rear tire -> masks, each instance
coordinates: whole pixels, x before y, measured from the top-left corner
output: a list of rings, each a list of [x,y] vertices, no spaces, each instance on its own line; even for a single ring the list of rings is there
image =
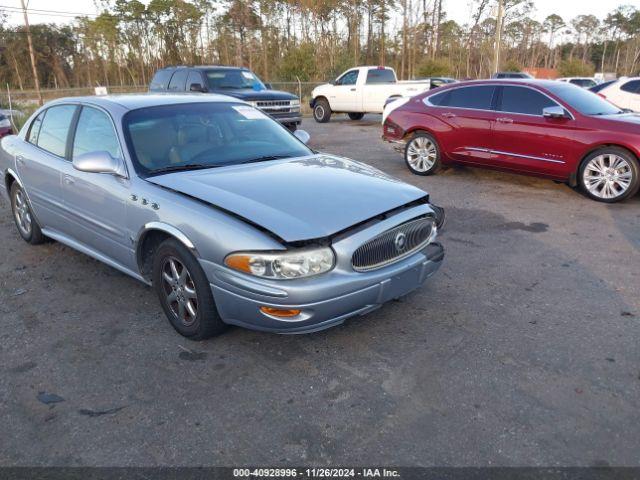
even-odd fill
[[[424,132],[418,132],[406,143],[404,154],[406,164],[410,171],[417,175],[425,176],[433,174],[441,167],[441,154],[439,145],[433,136]]]
[[[42,232],[40,227],[34,215],[28,200],[26,194],[20,185],[15,180],[11,187],[10,191],[11,207],[15,224],[20,235],[26,242],[32,245],[42,244],[46,239]]]
[[[227,327],[220,317],[218,313],[208,279],[198,261],[184,245],[172,238],[164,241],[158,248],[153,260],[153,285],[165,314],[176,331],[183,336],[192,340],[202,340],[222,333]]]
[[[330,120],[332,112],[328,101],[324,98],[320,98],[315,102],[313,110],[313,116],[317,123],[326,123]]]
[[[612,146],[598,149],[585,157],[580,166],[578,173],[578,183],[583,193],[590,198],[597,201],[607,203],[615,203],[626,199],[636,194],[640,188],[640,166],[636,157],[628,151],[619,147]]]
[[[364,113],[354,112],[350,112],[352,113],[348,113],[349,118],[352,120],[356,121],[360,120],[364,117]]]

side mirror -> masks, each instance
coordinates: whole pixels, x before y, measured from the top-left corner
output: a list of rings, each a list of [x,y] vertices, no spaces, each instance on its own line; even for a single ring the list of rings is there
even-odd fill
[[[122,177],[126,177],[126,170],[123,161],[113,157],[107,151],[97,151],[83,154],[73,159],[72,165],[76,170],[89,173],[109,174]]]
[[[309,142],[310,138],[310,134],[304,130],[296,130],[293,134],[293,135],[306,145]]]
[[[556,119],[563,118],[567,118],[567,116],[566,112],[564,108],[560,106],[553,106],[551,107],[547,107],[543,109],[543,116],[546,118],[552,118]]]
[[[265,88],[268,90],[273,90],[272,84],[270,83],[264,83]]]
[[[191,83],[190,86],[189,91],[192,92],[203,92],[205,91],[202,85],[198,83]]]

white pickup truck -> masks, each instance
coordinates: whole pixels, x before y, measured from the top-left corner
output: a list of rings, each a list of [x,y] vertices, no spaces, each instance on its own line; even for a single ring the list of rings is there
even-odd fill
[[[359,120],[367,113],[382,113],[385,105],[389,99],[394,99],[413,96],[430,89],[430,81],[398,81],[394,70],[388,67],[362,66],[347,70],[332,82],[318,86],[312,92],[312,98],[310,102],[314,118],[319,123],[329,122],[332,113],[347,113],[352,120]]]

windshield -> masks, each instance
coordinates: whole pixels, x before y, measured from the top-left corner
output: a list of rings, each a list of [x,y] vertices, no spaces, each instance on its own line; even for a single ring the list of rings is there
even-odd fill
[[[212,69],[205,72],[209,89],[211,90],[228,89],[242,89],[265,90],[265,85],[251,72],[247,70],[237,69]]]
[[[123,121],[125,136],[136,170],[143,176],[151,175],[172,170],[204,168],[212,168],[250,162],[311,155],[312,151],[284,128],[262,112],[248,105],[235,103],[193,103],[169,105],[134,110],[126,114]]]
[[[557,85],[547,87],[549,91],[557,96],[569,105],[584,115],[609,115],[623,113],[620,109],[602,98],[596,94],[592,92],[568,83],[557,82]]]

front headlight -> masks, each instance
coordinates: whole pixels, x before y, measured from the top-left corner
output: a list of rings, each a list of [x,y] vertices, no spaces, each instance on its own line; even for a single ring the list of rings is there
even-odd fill
[[[297,250],[279,253],[263,252],[239,252],[228,255],[225,259],[225,265],[233,269],[259,277],[273,279],[292,279],[309,277],[323,273],[333,269],[335,258],[332,248],[324,248]]]
[[[291,106],[300,106],[300,100],[298,99],[293,99],[295,100],[291,100],[290,103]]]

